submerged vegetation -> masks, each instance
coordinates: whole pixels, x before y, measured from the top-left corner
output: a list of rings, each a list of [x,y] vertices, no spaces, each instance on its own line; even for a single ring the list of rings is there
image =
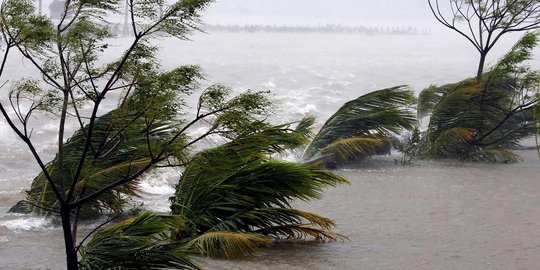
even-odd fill
[[[323,169],[306,164],[275,160],[270,156],[282,153],[286,149],[298,147],[304,145],[313,119],[308,118],[296,123],[296,128],[292,129],[290,125],[271,126],[261,122],[252,124],[259,126],[258,130],[246,131],[236,135],[234,139],[220,146],[199,152],[188,163],[177,185],[175,194],[171,199],[171,216],[159,216],[148,212],[102,230],[95,234],[85,247],[81,247],[82,265],[92,269],[108,268],[112,265],[122,266],[137,265],[159,265],[198,269],[196,265],[188,257],[198,255],[218,258],[237,259],[258,251],[260,246],[269,245],[273,239],[310,239],[320,241],[345,239],[345,237],[331,231],[335,224],[331,219],[293,208],[290,204],[294,199],[307,200],[320,198],[324,188],[346,183],[345,179]],[[123,256],[107,250],[119,244],[130,247]],[[156,252],[159,256],[145,256]],[[170,258],[163,262],[158,258]],[[133,239],[128,235],[133,232]]]
[[[127,49],[112,62],[105,63],[104,53],[109,47],[110,29],[104,22],[108,13],[119,11],[121,1],[65,1],[64,12],[55,27],[49,18],[36,14],[33,0],[6,0],[1,5],[1,28],[6,46],[0,74],[9,67],[6,62],[11,52],[16,50],[38,70],[44,80],[24,79],[11,84],[7,99],[11,107],[0,104],[1,111],[10,126],[31,151],[42,171],[34,180],[25,200],[12,207],[11,211],[56,217],[62,224],[68,269],[128,269],[199,268],[189,257],[196,255],[227,258],[238,258],[257,251],[260,246],[269,244],[272,239],[309,239],[320,241],[344,239],[341,235],[330,231],[336,224],[327,218],[293,208],[290,203],[296,199],[305,201],[320,198],[325,188],[347,183],[342,177],[313,165],[282,161],[275,158],[286,150],[300,147],[308,142],[314,118],[308,117],[298,122],[274,126],[266,121],[274,106],[266,92],[249,91],[238,93],[223,85],[214,85],[200,92],[198,82],[203,76],[198,66],[183,66],[167,71],[163,70],[156,55],[159,50],[150,37],[167,35],[185,39],[191,31],[198,30],[199,14],[212,0],[182,0],[169,4],[164,1],[130,1],[132,40]],[[146,212],[129,218],[123,214],[131,197],[139,196],[138,183],[141,177],[166,167],[184,169],[171,202],[171,215],[165,215]],[[54,115],[58,120],[58,150],[54,159],[46,164],[37,151],[32,135],[35,126],[33,115]],[[84,238],[78,238],[80,220],[94,218],[108,214],[114,220],[125,219],[119,223],[107,226],[111,219]],[[115,99],[118,105],[113,108],[104,105],[105,99]],[[204,141],[212,141],[218,147],[207,149]],[[188,104],[189,97],[197,94],[196,104]],[[76,130],[70,138],[68,132],[72,126]]]
[[[450,158],[462,160],[506,163],[519,161],[520,157],[510,150],[519,146],[521,140],[538,133],[540,122],[538,115],[540,104],[540,72],[529,68],[527,61],[532,58],[532,50],[538,45],[538,32],[531,32],[523,36],[508,53],[504,56],[487,72],[482,75],[480,79],[470,78],[454,84],[428,87],[421,92],[417,101],[412,91],[403,86],[375,91],[348,102],[329,118],[305,150],[303,157],[314,162],[321,162],[331,167],[371,156],[389,153],[392,145],[404,154],[403,163],[409,162],[413,159],[425,159]],[[427,129],[423,130],[417,124],[416,116],[413,111],[415,104],[419,121],[428,121]],[[401,139],[402,133],[409,133],[409,138]]]
[[[458,83],[437,87],[433,86],[422,91],[419,100],[419,116],[424,117],[429,114],[429,125],[422,138],[421,149],[423,158],[455,158],[463,160],[499,162],[499,163],[514,162],[519,161],[520,157],[509,150],[519,145],[520,140],[533,135],[538,127],[540,120],[533,113],[539,104],[538,89],[540,81],[540,75],[538,71],[533,71],[524,63],[531,58],[531,51],[538,43],[537,33],[528,33],[479,80],[473,79],[468,79]]]
[[[256,252],[261,245],[268,245],[272,239],[310,239],[321,241],[345,239],[331,230],[336,224],[328,218],[292,208],[290,204],[294,199],[307,200],[320,198],[324,188],[346,183],[345,179],[313,165],[276,160],[272,157],[282,154],[287,150],[301,147],[309,141],[314,118],[308,117],[296,123],[274,126],[257,119],[270,113],[271,103],[264,92],[247,92],[231,97],[231,89],[216,84],[202,92],[197,105],[197,115],[190,122],[178,113],[181,97],[157,87],[134,87],[116,109],[97,118],[91,148],[100,150],[93,156],[89,156],[88,164],[80,175],[83,179],[73,192],[77,198],[85,196],[124,177],[137,173],[145,166],[151,166],[150,170],[157,170],[161,167],[185,167],[177,186],[177,191],[171,199],[171,215],[158,215],[147,212],[101,230],[92,236],[87,244],[80,243],[78,247],[82,259],[79,265],[84,269],[104,269],[116,266],[128,267],[132,266],[198,268],[188,257],[198,255],[234,259]],[[123,214],[130,197],[139,195],[138,177],[105,193],[74,211],[74,225],[81,219],[94,218],[104,214],[111,215]],[[58,203],[43,173],[35,178],[25,200],[12,207],[12,212],[59,216]],[[178,84],[166,84],[171,89],[186,89],[175,94],[187,95],[197,86],[196,79],[201,77],[197,67],[187,66],[175,70]],[[85,130],[79,130],[65,143],[66,158],[63,171],[73,174],[68,168],[73,168],[84,147]],[[225,144],[196,153],[197,142],[217,136]],[[191,137],[187,133],[196,123],[198,128],[203,122],[207,129],[201,136]],[[57,184],[58,158],[46,165]],[[125,254],[107,251],[120,246],[126,247]],[[155,82],[163,82],[163,76],[171,76],[172,71],[155,77]],[[159,162],[150,163],[161,150]]]
[[[103,64],[100,58],[109,46],[110,30],[104,23],[107,13],[119,11],[121,1],[65,1],[65,11],[55,27],[49,18],[35,14],[33,0],[7,0],[2,3],[0,25],[6,46],[0,76],[9,66],[5,64],[12,50],[16,50],[39,71],[43,80],[23,79],[11,84],[7,99],[10,107],[0,103],[0,111],[10,126],[27,146],[42,170],[34,179],[25,199],[12,207],[11,211],[56,217],[62,225],[68,269],[164,269],[168,268],[199,269],[192,256],[234,259],[249,255],[275,240],[296,240],[333,241],[347,238],[332,231],[336,225],[331,219],[294,208],[292,202],[320,199],[324,189],[349,182],[321,166],[334,167],[374,155],[387,154],[394,145],[411,158],[455,158],[463,160],[511,162],[520,158],[508,149],[517,145],[521,139],[538,133],[539,74],[525,65],[537,43],[537,33],[528,34],[488,72],[479,79],[468,79],[458,83],[425,89],[418,99],[407,86],[398,86],[373,92],[346,103],[330,117],[314,137],[310,130],[316,119],[307,117],[296,122],[276,125],[267,121],[274,105],[266,92],[251,91],[236,93],[226,86],[214,85],[199,92],[199,80],[204,77],[198,66],[183,66],[167,71],[162,70],[156,55],[159,49],[151,40],[152,36],[168,35],[185,39],[191,31],[198,30],[199,14],[212,0],[183,0],[168,4],[164,1],[128,1],[131,18],[132,44],[114,61]],[[170,215],[147,212],[130,215],[126,213],[130,199],[140,195],[138,184],[142,176],[165,168],[181,169],[174,194],[170,199]],[[58,150],[54,159],[46,164],[39,154],[32,137],[35,114],[51,114],[58,118]],[[105,215],[113,216],[121,222],[109,225],[109,220],[81,240],[78,236],[79,221]],[[282,154],[305,147],[303,157],[307,162],[293,162],[280,160]],[[427,130],[419,130],[418,119],[428,118]],[[109,98],[117,101],[115,108],[104,107],[104,100]],[[412,133],[409,142],[399,143],[403,132]],[[188,97],[199,94],[196,104],[188,104]],[[68,138],[68,129],[73,126],[76,131]],[[213,147],[204,144],[211,140]]]
[[[372,92],[346,103],[333,115],[329,118],[305,150],[303,155],[303,159],[316,159],[326,164],[331,163],[344,164],[356,159],[361,159],[376,154],[388,154],[391,147],[392,136],[396,136],[404,130],[411,130],[416,124],[416,115],[413,109],[415,98],[414,92],[404,85]]]

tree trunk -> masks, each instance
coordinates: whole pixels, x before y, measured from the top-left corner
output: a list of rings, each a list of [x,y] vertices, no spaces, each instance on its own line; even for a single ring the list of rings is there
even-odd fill
[[[78,259],[72,234],[70,210],[68,206],[62,206],[60,211],[63,230],[67,262],[67,270],[78,270]]]
[[[480,59],[477,74],[476,79],[479,81],[483,73],[486,57],[487,56],[487,52],[481,52],[480,55]]]

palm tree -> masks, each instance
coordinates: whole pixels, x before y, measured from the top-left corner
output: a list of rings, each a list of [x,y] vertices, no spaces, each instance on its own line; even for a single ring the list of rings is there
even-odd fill
[[[114,265],[128,268],[132,265],[159,265],[165,257],[170,263],[162,266],[197,268],[186,257],[195,254],[216,257],[236,258],[257,251],[259,246],[268,244],[272,238],[304,238],[310,236],[319,240],[335,240],[343,237],[329,230],[336,224],[327,218],[292,208],[289,202],[294,199],[307,200],[320,197],[323,188],[347,182],[343,178],[311,165],[274,160],[275,156],[306,144],[310,137],[314,118],[308,117],[296,123],[273,126],[259,119],[271,103],[262,92],[249,92],[230,98],[231,89],[221,86],[211,86],[202,93],[197,106],[197,117],[190,122],[178,117],[177,100],[167,91],[155,91],[161,87],[150,82],[136,86],[125,100],[119,101],[119,107],[95,120],[90,153],[87,158],[74,194],[83,196],[119,179],[127,177],[140,170],[139,166],[146,166],[161,148],[167,151],[162,157],[164,165],[174,162],[179,166],[185,166],[185,171],[178,185],[175,197],[171,198],[173,213],[171,217],[144,214],[96,232],[85,247],[83,240],[80,246],[82,268],[95,269],[109,268]],[[74,225],[81,218],[91,218],[104,213],[115,214],[124,213],[125,198],[138,195],[136,180],[122,185],[84,205],[74,213]],[[44,176],[40,174],[34,180],[26,200],[13,207],[12,211],[56,216],[59,205]],[[72,183],[62,183],[57,175],[61,172],[70,175],[84,146],[86,127],[77,131],[65,144],[66,161],[61,171],[56,158],[46,165],[58,186],[70,187]],[[152,81],[160,84],[173,74],[186,91],[191,91],[200,75],[197,67],[188,66],[181,70],[152,75]],[[228,143],[190,156],[190,146],[211,135],[219,135]],[[186,129],[203,120],[208,121],[209,130],[199,137],[189,138],[184,134]],[[130,246],[119,254],[107,252],[119,246]],[[145,232],[129,236],[128,232]],[[163,222],[167,227],[157,226]],[[150,258],[154,253],[159,257]]]
[[[423,141],[421,145],[424,149],[424,156],[433,158],[456,158],[467,160],[501,162],[514,162],[520,160],[519,156],[511,152],[507,148],[518,146],[521,139],[533,135],[539,120],[534,118],[534,109],[540,99],[536,93],[539,81],[539,73],[523,65],[523,62],[531,58],[531,51],[537,44],[538,38],[536,33],[529,33],[524,36],[491,70],[483,75],[480,80],[468,79],[461,82],[440,87],[433,86],[426,89],[419,95],[419,117],[425,117],[431,112],[428,128],[423,137]]]
[[[298,147],[307,142],[306,127],[312,123],[312,118],[301,120],[295,130],[286,125],[266,127],[258,131],[241,134],[235,139],[221,146],[200,152],[185,170],[176,188],[175,196],[171,198],[172,215],[180,215],[186,219],[186,227],[177,234],[177,239],[191,239],[203,256],[234,258],[256,251],[256,246],[267,244],[270,239],[302,239],[309,237],[318,240],[336,240],[343,237],[329,230],[336,224],[331,220],[315,214],[295,209],[290,204],[292,200],[299,199],[305,201],[320,198],[325,187],[348,183],[344,178],[312,165],[276,160],[272,156],[282,153],[287,149]],[[230,241],[252,242],[233,252],[227,248]]]
[[[297,199],[305,201],[321,197],[324,187],[347,183],[345,179],[313,165],[275,160],[271,157],[307,143],[313,118],[309,117],[298,122],[293,130],[290,124],[271,126],[262,122],[257,124],[259,130],[248,130],[235,135],[234,139],[220,146],[199,152],[188,164],[176,188],[176,194],[170,198],[172,215],[163,216],[148,212],[96,232],[86,246],[80,248],[82,269],[101,269],[115,267],[147,266],[156,269],[171,267],[182,269],[198,269],[197,265],[190,260],[190,256],[199,255],[217,258],[235,259],[257,252],[260,246],[269,245],[273,239],[311,239],[320,241],[344,239],[344,237],[330,230],[336,224],[328,218],[293,208],[290,201]],[[128,247],[119,253],[113,250],[119,246]]]
[[[403,130],[411,130],[417,121],[412,109],[415,101],[415,94],[407,86],[398,86],[372,92],[346,103],[333,115],[329,118],[305,150],[303,155],[303,159],[316,159],[325,162],[332,162],[345,163],[377,154],[388,153],[391,146],[391,136],[399,133]]]

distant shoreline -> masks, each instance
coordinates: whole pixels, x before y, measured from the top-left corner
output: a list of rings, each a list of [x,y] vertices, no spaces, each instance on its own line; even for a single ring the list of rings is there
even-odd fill
[[[413,26],[382,26],[378,27],[358,26],[347,26],[336,24],[330,24],[314,26],[292,25],[242,25],[228,24],[224,25],[218,24],[206,24],[200,27],[205,32],[252,33],[264,32],[267,33],[299,33],[340,34],[373,35],[431,35],[431,28],[420,28]]]

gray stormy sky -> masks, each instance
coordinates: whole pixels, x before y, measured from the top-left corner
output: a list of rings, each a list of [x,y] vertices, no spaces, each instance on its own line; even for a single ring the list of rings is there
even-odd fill
[[[346,25],[422,25],[435,23],[426,0],[218,0],[210,6],[204,19],[208,23],[232,24],[274,24],[279,25],[288,24],[311,25],[334,23]]]

